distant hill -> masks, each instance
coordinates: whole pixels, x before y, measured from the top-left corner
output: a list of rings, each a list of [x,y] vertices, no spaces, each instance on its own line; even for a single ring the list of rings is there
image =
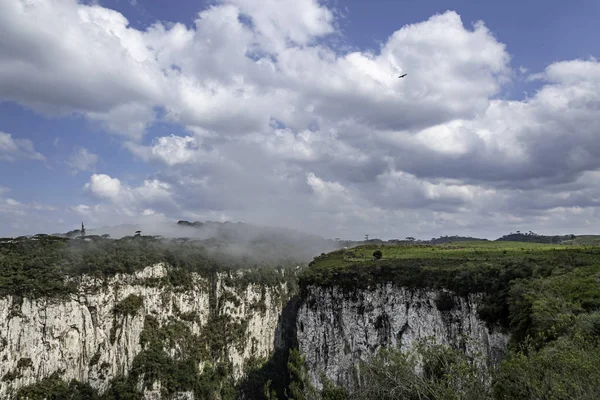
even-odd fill
[[[600,245],[600,235],[582,235],[580,236],[575,236],[574,238],[567,240],[564,241],[560,244],[577,245]]]
[[[432,238],[429,242],[429,244],[441,244],[453,242],[463,242],[484,241],[488,241],[488,239],[460,236],[453,235],[455,236],[441,236],[438,238]]]
[[[572,240],[576,238],[576,236],[572,234],[564,235],[558,235],[552,236],[540,235],[530,231],[526,233],[522,233],[518,231],[518,232],[505,235],[500,238],[496,239],[496,241],[503,241],[526,242],[538,243],[557,244],[564,243],[565,241]]]

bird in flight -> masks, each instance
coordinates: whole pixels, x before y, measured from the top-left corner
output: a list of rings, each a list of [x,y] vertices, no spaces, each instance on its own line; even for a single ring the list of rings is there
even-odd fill
[[[406,76],[407,74],[406,73],[404,74],[399,76],[398,78],[402,78]]]

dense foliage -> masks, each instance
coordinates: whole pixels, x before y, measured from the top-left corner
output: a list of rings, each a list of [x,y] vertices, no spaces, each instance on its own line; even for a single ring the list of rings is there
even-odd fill
[[[522,233],[518,231],[518,232],[505,235],[496,240],[499,241],[526,242],[536,243],[555,244],[562,243],[566,241],[575,239],[575,235],[561,235],[550,236],[540,235],[530,231],[526,233]]]
[[[464,242],[483,241],[487,241],[487,239],[477,238],[472,237],[456,236],[458,235],[449,236],[445,235],[447,236],[441,236],[437,238],[433,238],[429,240],[429,244],[443,244],[455,242]]]
[[[97,391],[87,384],[81,383],[74,380],[68,383],[63,380],[57,372],[51,376],[42,380],[36,384],[20,389],[16,395],[16,399],[21,400],[87,400],[100,399]],[[102,400],[109,400],[107,396]]]
[[[244,278],[253,282],[275,283],[279,278],[276,269],[281,266],[290,267],[301,261],[288,258],[278,250],[272,248],[265,244],[255,244],[259,248],[243,253],[229,254],[229,243],[214,240],[164,239],[146,236],[127,237],[116,240],[99,237],[92,239],[70,239],[44,235],[37,235],[32,238],[0,239],[0,295],[15,295],[25,297],[60,296],[72,293],[77,289],[77,279],[65,279],[68,277],[75,278],[84,274],[104,278],[120,273],[131,273],[159,262],[165,262],[171,266],[166,282],[176,286],[190,284],[189,273],[194,272],[205,276],[218,271],[228,271],[240,269],[251,270],[244,274]]]

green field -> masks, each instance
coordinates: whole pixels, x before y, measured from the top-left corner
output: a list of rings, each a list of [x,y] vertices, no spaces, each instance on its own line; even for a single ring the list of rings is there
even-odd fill
[[[569,245],[579,245],[596,246],[600,246],[600,235],[581,235],[583,236],[578,236],[574,239],[565,241],[562,243]]]
[[[372,260],[372,255],[375,250],[381,250],[383,254],[382,260],[426,258],[445,259],[485,259],[501,257],[511,257],[546,251],[584,249],[592,246],[576,246],[564,244],[546,244],[522,242],[492,241],[475,241],[471,242],[462,242],[434,245],[369,245],[340,250],[315,258],[315,265],[320,266],[334,267],[351,263],[360,263]]]
[[[432,245],[388,246],[384,245],[372,245],[340,250],[316,257],[302,273],[299,280],[300,286],[303,290],[311,285],[336,287],[351,292],[357,289],[369,288],[382,283],[392,283],[407,287],[449,290],[457,295],[467,295],[471,293],[484,293],[484,298],[479,310],[481,318],[491,325],[500,325],[515,332],[517,337],[525,336],[530,328],[515,321],[514,305],[520,301],[512,294],[517,286],[554,282],[552,286],[569,288],[568,292],[561,291],[552,294],[560,297],[573,307],[574,314],[600,307],[600,285],[593,283],[600,274],[600,246],[583,246],[509,242],[483,242],[479,241]],[[384,256],[378,260],[374,259],[372,253],[379,249]]]

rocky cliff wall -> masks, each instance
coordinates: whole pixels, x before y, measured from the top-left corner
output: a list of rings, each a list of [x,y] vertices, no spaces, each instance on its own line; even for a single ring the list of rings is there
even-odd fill
[[[152,346],[153,336],[159,334],[164,343],[163,351],[176,360],[182,360],[193,350],[194,357],[201,356],[200,371],[209,363],[223,359],[231,368],[231,374],[237,379],[242,376],[245,361],[251,357],[267,358],[279,341],[275,336],[281,311],[288,299],[288,285],[283,281],[270,285],[245,283],[242,273],[216,273],[211,278],[192,274],[184,288],[164,284],[169,268],[163,264],[158,264],[130,275],[118,275],[106,280],[83,277],[78,279],[78,292],[61,298],[46,298],[34,299],[11,296],[0,298],[0,398],[10,398],[18,389],[54,375],[68,382],[73,379],[89,384],[101,392],[107,389],[111,381],[118,377],[126,377],[134,367],[140,371],[138,389],[144,390],[149,398],[160,398],[161,381],[151,382],[150,370],[139,357],[142,351]],[[178,340],[185,335],[186,341]],[[161,371],[156,371],[159,378]],[[191,392],[183,395],[189,397]]]
[[[407,350],[411,349],[419,339],[434,337],[437,344],[447,344],[461,348],[469,354],[480,352],[491,360],[497,360],[506,349],[510,337],[497,329],[489,330],[478,317],[477,310],[481,296],[471,294],[468,298],[453,296],[447,292],[413,289],[383,284],[371,289],[344,291],[337,287],[310,286],[306,288],[297,317],[297,337],[299,349],[305,356],[312,381],[318,388],[322,387],[320,376],[321,372],[331,381],[352,390],[358,372],[357,366],[360,360],[367,361],[381,346],[390,346]]]

